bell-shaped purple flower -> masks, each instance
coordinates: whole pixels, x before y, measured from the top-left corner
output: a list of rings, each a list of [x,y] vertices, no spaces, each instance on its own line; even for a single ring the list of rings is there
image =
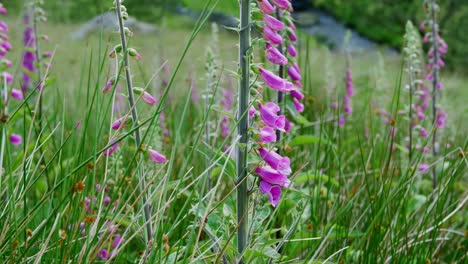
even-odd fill
[[[294,85],[290,82],[276,75],[270,71],[267,70],[260,67],[259,70],[261,74],[262,79],[265,83],[267,85],[274,90],[280,91],[283,92],[288,92],[294,89]]]
[[[287,50],[290,56],[295,57],[296,57],[297,53],[295,46],[291,43],[288,47]]]
[[[127,118],[126,117],[122,117],[118,119],[113,122],[111,127],[112,127],[113,130],[119,130],[125,127],[127,122]]]
[[[269,102],[264,105],[263,105],[259,103],[259,107],[260,115],[264,123],[269,126],[273,128],[277,129],[281,131],[284,131],[285,121],[285,117],[284,115],[278,116],[277,114],[280,110],[279,106],[272,102]]]
[[[149,149],[149,159],[155,163],[163,163],[167,161],[166,157],[155,150],[151,149]]]
[[[285,65],[288,63],[288,59],[275,47],[272,45],[268,43],[266,45],[265,55],[268,60],[274,64],[281,65]]]
[[[21,90],[13,89],[12,88],[11,95],[11,96],[15,99],[19,101],[22,101],[24,99],[23,92]]]
[[[282,43],[282,39],[281,35],[277,33],[277,32],[267,26],[266,25],[263,29],[263,33],[265,38],[266,39],[272,43],[278,45]]]
[[[269,196],[269,200],[274,208],[275,207],[278,203],[281,195],[281,188],[278,186],[274,186],[263,180],[260,182],[259,189],[263,194],[267,194]]]
[[[259,151],[260,155],[264,161],[274,169],[286,176],[291,174],[290,159],[287,157],[283,157],[277,153],[275,151],[266,149],[260,146]]]
[[[16,145],[20,145],[22,142],[22,137],[20,135],[16,134],[14,134],[14,133],[10,135],[9,139],[11,144]]]
[[[284,29],[284,23],[279,20],[276,18],[270,15],[265,15],[263,19],[263,21],[267,27],[271,28],[271,29],[276,31],[280,31]]]
[[[285,10],[289,7],[289,0],[271,0],[274,5],[280,9]]]
[[[297,81],[301,80],[301,76],[299,71],[298,71],[299,69],[296,64],[293,65],[288,68],[288,74],[290,77],[292,79],[296,81]]]
[[[152,96],[152,95],[145,91],[144,91],[142,96],[142,100],[148,104],[153,105],[157,103],[157,99]]]
[[[302,113],[304,110],[304,105],[302,103],[301,104],[297,98],[293,98],[293,103],[297,112]]]
[[[274,129],[268,126],[265,126],[260,130],[259,135],[260,139],[257,141],[260,143],[268,143],[275,142],[277,138],[276,137],[276,133]]]
[[[255,173],[259,175],[262,179],[263,180],[271,184],[280,185],[278,186],[287,187],[289,186],[291,182],[290,181],[287,177],[276,170],[268,166],[263,166],[265,167],[258,167],[255,169]]]
[[[274,8],[268,0],[258,0],[258,5],[262,12],[266,14],[270,14],[274,12],[275,10]]]

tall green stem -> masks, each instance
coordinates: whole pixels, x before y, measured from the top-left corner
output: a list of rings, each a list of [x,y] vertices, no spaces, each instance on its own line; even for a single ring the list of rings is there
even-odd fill
[[[437,126],[436,122],[437,116],[437,86],[439,78],[439,67],[437,63],[439,59],[438,42],[438,34],[437,36],[438,28],[438,24],[436,23],[435,6],[436,5],[435,0],[431,0],[431,7],[432,33],[433,37],[432,42],[434,54],[433,70],[432,93],[432,118],[434,129],[432,140],[432,153],[435,159],[437,155],[436,143],[437,141]],[[437,185],[437,177],[436,166],[432,166],[433,185],[433,189],[436,189]]]
[[[248,200],[247,171],[247,154],[248,132],[248,121],[249,85],[250,63],[248,53],[251,44],[250,27],[250,0],[240,0],[240,37],[239,60],[239,64],[241,75],[239,82],[238,128],[237,129],[240,139],[236,149],[237,169],[237,209],[238,231],[238,253],[242,256],[247,246],[248,228]],[[239,263],[244,263],[243,257],[240,257]]]
[[[132,117],[133,121],[133,126],[136,127],[134,132],[136,145],[138,152],[141,145],[141,139],[139,125],[137,109],[135,103],[134,96],[133,87],[130,69],[129,65],[127,44],[122,15],[121,8],[121,0],[116,0],[116,9],[118,17],[122,48],[124,62],[124,66],[126,77],[128,93],[128,98],[131,110]],[[144,216],[146,228],[146,242],[152,241],[152,230],[150,221],[151,215],[151,211],[150,206],[147,202],[147,195],[145,192],[142,196],[144,211]],[[140,192],[144,192],[146,185],[143,173],[142,173],[137,164],[139,179],[139,183]]]

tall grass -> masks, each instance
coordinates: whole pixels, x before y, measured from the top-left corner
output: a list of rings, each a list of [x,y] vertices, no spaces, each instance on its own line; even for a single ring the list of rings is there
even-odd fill
[[[38,91],[34,90],[22,101],[9,101],[9,119],[2,124],[2,169],[0,180],[0,262],[135,263],[232,263],[243,257],[245,263],[323,262],[354,263],[414,263],[435,262],[466,263],[466,186],[468,171],[466,128],[464,77],[443,73],[446,96],[441,100],[451,114],[447,128],[439,132],[440,152],[430,165],[438,172],[438,189],[432,190],[432,176],[418,171],[418,165],[426,158],[415,149],[409,162],[405,141],[408,134],[408,120],[397,112],[409,101],[404,88],[406,77],[400,58],[368,54],[354,56],[352,65],[355,90],[353,114],[343,128],[335,125],[340,113],[330,109],[330,93],[326,87],[334,86],[337,93],[345,91],[343,54],[330,53],[308,36],[299,33],[299,63],[302,70],[306,111],[297,115],[291,102],[284,101],[286,112],[295,124],[282,149],[292,160],[291,188],[284,189],[280,203],[274,209],[256,187],[248,192],[239,188],[235,149],[242,146],[236,131],[240,123],[232,113],[221,109],[219,91],[204,106],[192,101],[190,86],[185,80],[193,63],[196,76],[204,76],[203,62],[208,42],[211,38],[207,20],[219,1],[207,1],[204,11],[190,33],[186,28],[161,29],[161,36],[141,36],[136,32],[130,43],[144,55],[142,61],[131,61],[133,86],[155,90],[154,83],[164,64],[173,69],[156,106],[137,105],[141,122],[111,134],[109,125],[117,114],[130,115],[133,108],[125,107],[114,113],[115,97],[123,92],[113,88],[113,96],[100,93],[114,69],[125,82],[123,63],[116,65],[106,56],[119,38],[102,32],[82,42],[72,42],[59,38],[75,28],[67,25],[40,25],[40,32],[49,32],[50,43],[43,43],[43,49],[56,49],[52,66],[43,93],[43,128],[40,134],[28,133],[35,130],[33,119]],[[215,89],[222,91],[225,79],[237,77],[237,61],[247,58],[234,52],[238,38],[220,30],[219,59],[223,71],[215,82]],[[225,139],[213,134],[208,145],[204,137],[211,120],[221,116],[229,117],[230,135]],[[160,148],[169,159],[163,166],[142,158],[138,145]],[[11,145],[5,135],[14,130],[28,136],[20,146]],[[11,27],[13,46],[19,46],[21,27],[11,18],[6,18]],[[158,123],[159,116],[164,111],[170,135],[166,141]],[[240,199],[249,197],[250,204],[238,218],[238,191]],[[250,170],[260,162],[259,158],[248,156],[242,170]],[[154,64],[153,59],[160,49],[164,45],[166,61]],[[102,153],[112,147],[113,141],[122,143],[115,153],[105,158]],[[394,116],[394,122],[383,123],[381,112],[382,107]],[[140,204],[151,204],[151,215],[144,221],[145,209]],[[151,225],[152,243],[145,242],[147,224]],[[141,144],[135,144],[134,132],[141,130]],[[139,177],[146,178],[146,187],[140,190]],[[20,58],[19,51],[13,50],[9,58]],[[431,146],[431,141],[425,139],[420,147]],[[14,59],[14,67],[18,73],[19,59]],[[15,74],[14,86],[19,85],[19,75]],[[267,93],[265,97],[276,98],[277,94]],[[244,240],[235,238],[242,231]],[[184,39],[183,47],[176,45]],[[330,65],[326,71],[324,60]],[[196,80],[199,88],[203,80]]]

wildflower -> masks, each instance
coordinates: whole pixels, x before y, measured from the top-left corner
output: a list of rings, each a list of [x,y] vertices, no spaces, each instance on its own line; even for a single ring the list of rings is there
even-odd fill
[[[273,128],[277,129],[281,131],[284,131],[285,121],[285,116],[283,115],[278,116],[277,114],[280,110],[279,106],[272,102],[269,102],[264,105],[260,104],[259,105],[260,115],[264,123],[269,126]]]
[[[115,143],[113,143],[111,147],[105,150],[103,153],[104,156],[109,156],[113,154],[118,148],[119,147],[119,143],[117,142]]]
[[[276,32],[272,29],[267,26],[266,25],[263,29],[263,33],[265,38],[266,39],[272,43],[278,45],[282,43],[282,39],[281,35]]]
[[[290,82],[276,75],[270,71],[267,70],[260,67],[259,70],[261,74],[262,79],[268,86],[274,90],[280,91],[283,92],[288,92],[294,89],[294,85]]]
[[[251,106],[249,109],[248,114],[250,119],[252,119],[255,115],[257,112],[257,111],[254,106]]]
[[[15,99],[19,101],[22,101],[24,99],[23,92],[21,90],[13,89],[12,88],[11,95],[11,96]]]
[[[128,49],[129,56],[135,58],[137,60],[141,60],[142,58],[142,57],[135,49],[131,48]]]
[[[6,80],[7,83],[10,84],[13,82],[13,77],[11,73],[7,72],[3,72],[3,76],[4,80]]]
[[[269,198],[269,200],[274,208],[275,207],[278,203],[281,195],[281,188],[278,186],[273,186],[271,185],[267,182],[262,180],[260,183],[259,187],[260,191],[264,194],[268,194]]]
[[[151,94],[147,93],[149,92],[144,91],[142,96],[142,100],[148,104],[153,105],[157,103],[156,97],[155,99]]]
[[[261,129],[259,133],[260,139],[257,141],[260,143],[268,143],[275,142],[276,140],[276,134],[273,128],[266,126]]]
[[[293,90],[292,89],[290,93],[292,97],[298,99],[298,100],[302,100],[304,98],[304,94],[298,90],[296,89]]]
[[[106,196],[103,201],[104,205],[107,206],[110,204],[111,200],[112,199],[108,196]]]
[[[115,83],[115,78],[110,78],[107,82],[105,86],[102,90],[103,93],[105,93],[109,92],[111,88],[112,88]]]
[[[297,64],[294,64],[288,68],[288,74],[292,80],[298,81],[301,80],[301,76],[299,72],[299,68],[298,68]]]
[[[421,126],[420,133],[421,137],[425,138],[426,137],[428,136],[428,133],[426,129],[422,127]]]
[[[430,168],[431,167],[427,164],[420,164],[418,168],[419,171],[423,173],[428,173]]]
[[[155,163],[163,163],[167,161],[166,157],[155,150],[151,149],[149,149],[149,159]]]
[[[345,119],[344,115],[340,115],[339,118],[338,124],[340,127],[344,127],[345,123]]]
[[[122,239],[120,235],[116,235],[112,244],[113,249],[114,248],[117,248],[120,244],[122,241]]]
[[[284,29],[284,23],[274,17],[269,15],[265,15],[263,19],[263,21],[267,27],[271,28],[271,29],[276,31],[280,31]]]
[[[290,44],[287,49],[288,52],[290,56],[295,57],[296,57],[297,53],[295,46],[292,44]]]
[[[255,173],[259,175],[262,179],[264,181],[268,182],[269,184],[273,184],[278,185],[283,187],[287,187],[290,185],[290,181],[287,177],[276,170],[268,166],[263,166],[265,167],[258,167],[255,169]]]
[[[285,10],[289,7],[289,0],[271,0],[274,5],[280,9]]]
[[[22,142],[22,137],[20,135],[16,134],[12,133],[14,134],[11,134],[9,139],[11,144],[16,145],[20,145]]]
[[[119,130],[125,127],[127,122],[127,121],[126,117],[122,117],[118,119],[112,123],[112,129],[115,130]]]
[[[274,12],[275,10],[273,6],[272,6],[268,0],[258,0],[258,5],[261,10],[266,14],[270,14]]]
[[[99,250],[98,257],[104,260],[107,260],[109,258],[109,254],[107,250],[106,249],[102,249],[100,252]]]
[[[288,59],[275,47],[268,43],[266,45],[265,55],[268,60],[273,63],[279,65],[285,65],[288,63]]]
[[[297,98],[293,98],[293,103],[297,112],[302,113],[304,110],[304,105],[302,103],[301,104]]]
[[[287,157],[283,157],[277,153],[275,151],[266,149],[262,147],[260,147],[259,151],[260,155],[264,161],[274,169],[284,175],[288,175],[292,173],[290,166],[290,159]]]
[[[82,193],[84,191],[85,185],[83,181],[80,181],[78,182],[73,185],[73,190],[78,193]]]

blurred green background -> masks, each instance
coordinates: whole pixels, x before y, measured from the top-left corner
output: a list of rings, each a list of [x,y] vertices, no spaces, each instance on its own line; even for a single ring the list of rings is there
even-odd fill
[[[319,8],[332,14],[340,21],[375,42],[387,44],[398,49],[402,46],[405,25],[407,20],[411,20],[417,25],[424,20],[424,13],[421,0],[298,0],[292,0],[295,5],[302,8]],[[440,17],[441,33],[443,37],[450,46],[447,61],[450,68],[465,71],[468,65],[468,35],[466,31],[468,27],[468,0],[445,0],[437,2],[441,5]],[[60,22],[75,23],[89,19],[108,10],[112,0],[101,1],[91,0],[46,0],[45,7],[48,12],[50,20]],[[125,2],[131,15],[148,22],[159,23],[163,17],[170,15],[176,10],[177,6],[183,6],[195,10],[202,10],[207,0],[127,0]],[[238,0],[220,0],[217,7],[216,11],[232,15],[237,15]],[[23,1],[16,0],[5,4],[15,12],[20,12]]]

